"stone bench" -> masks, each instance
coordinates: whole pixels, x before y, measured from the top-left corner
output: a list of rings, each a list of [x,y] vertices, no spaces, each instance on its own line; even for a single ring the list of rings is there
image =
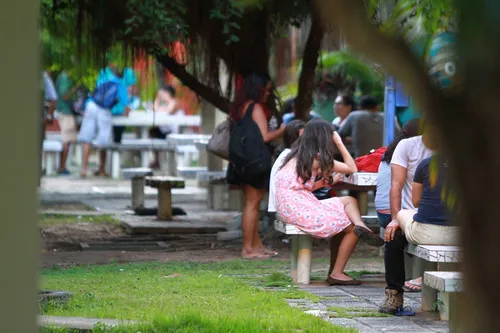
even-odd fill
[[[158,220],[172,220],[172,210],[171,189],[180,189],[185,187],[185,182],[183,178],[167,176],[153,176],[145,178],[145,185],[154,188],[158,188]]]
[[[206,167],[199,166],[195,167],[191,166],[180,166],[178,167],[177,168],[177,175],[184,178],[192,179],[196,179],[199,172],[206,172],[208,168]]]
[[[458,272],[429,271],[431,272],[425,272],[423,278],[423,294],[431,293],[437,290],[440,294],[440,299],[442,304],[438,305],[441,320],[445,320],[450,322],[450,327],[454,327],[452,323],[456,321],[456,293],[464,291],[463,284],[462,274]]]
[[[278,220],[275,220],[274,225],[274,229],[288,235],[292,235],[291,243],[292,247],[291,262],[291,275],[293,282],[306,285],[310,284],[310,279],[312,256],[312,236],[303,232],[296,227]]]
[[[462,260],[462,248],[455,246],[418,245],[412,244],[408,244],[405,250],[405,252],[417,258],[421,261],[420,265],[416,262],[413,263],[413,272],[418,268],[418,274],[412,274],[424,277],[426,272],[433,271],[456,271],[458,265]],[[426,288],[424,289],[422,295],[422,311],[433,311],[437,298],[438,291],[434,289]]]
[[[45,174],[48,176],[55,175],[57,172],[57,168],[59,168],[60,158],[60,154],[63,150],[63,142],[56,140],[43,140],[43,151],[44,159],[43,159],[45,170]]]
[[[222,171],[206,171],[198,172],[196,178],[197,178],[198,186],[203,187],[207,187],[212,179],[225,179],[226,175],[226,171]]]
[[[148,168],[130,168],[126,169],[122,169],[123,178],[131,180],[131,206],[133,210],[140,208],[144,208],[144,195],[145,177],[153,175],[153,171]]]
[[[224,172],[224,176],[220,177],[215,176],[210,178],[208,185],[207,198],[207,209],[219,210],[242,211],[244,204],[244,198],[243,193],[240,187],[231,185],[227,183],[226,178]]]

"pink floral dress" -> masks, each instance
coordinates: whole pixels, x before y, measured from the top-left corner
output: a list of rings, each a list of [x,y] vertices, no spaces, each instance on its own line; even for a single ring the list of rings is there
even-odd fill
[[[299,180],[296,171],[296,161],[293,159],[277,173],[275,181],[275,197],[276,209],[282,221],[288,224],[292,224],[304,232],[309,234],[317,238],[326,238],[331,237],[339,233],[351,224],[351,223],[344,210],[344,206],[339,198],[334,197],[326,200],[319,200],[308,190],[304,186]]]

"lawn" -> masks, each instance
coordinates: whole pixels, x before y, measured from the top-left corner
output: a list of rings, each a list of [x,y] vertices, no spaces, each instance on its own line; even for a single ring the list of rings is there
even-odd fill
[[[228,332],[236,333],[285,332],[315,333],[328,332],[356,332],[356,330],[336,327],[320,319],[304,313],[299,309],[288,306],[285,298],[308,298],[316,302],[318,297],[297,289],[283,272],[288,268],[286,263],[274,261],[251,262],[246,260],[216,263],[149,263],[76,267],[67,269],[50,269],[42,272],[42,285],[44,289],[69,291],[73,293],[73,299],[65,306],[50,305],[41,310],[43,314],[50,315],[125,319],[148,323],[145,327],[127,328],[119,328],[111,332],[139,332],[143,333],[166,332],[195,333]],[[43,333],[70,332],[63,330],[45,329]],[[266,290],[270,287],[279,287],[272,290]]]
[[[79,215],[61,214],[43,213],[39,215],[39,226],[44,227],[61,224],[89,223],[105,223],[119,225],[119,221],[111,215],[101,214],[103,215]]]

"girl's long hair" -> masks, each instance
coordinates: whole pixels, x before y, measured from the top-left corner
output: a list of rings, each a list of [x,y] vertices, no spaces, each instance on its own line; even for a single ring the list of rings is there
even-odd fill
[[[266,87],[271,80],[269,76],[264,74],[257,74],[253,73],[244,79],[243,85],[236,94],[234,101],[231,105],[229,111],[229,116],[231,120],[235,122],[240,120],[242,116],[243,107],[247,101],[252,101],[256,103],[261,103]]]
[[[292,159],[296,158],[296,171],[299,178],[304,182],[311,178],[313,160],[317,159],[320,167],[324,176],[328,179],[333,171],[334,161],[334,157],[338,151],[337,147],[333,141],[333,137],[334,129],[332,124],[322,119],[315,119],[308,122],[304,128],[304,132],[293,146],[291,151],[283,163],[283,167]]]

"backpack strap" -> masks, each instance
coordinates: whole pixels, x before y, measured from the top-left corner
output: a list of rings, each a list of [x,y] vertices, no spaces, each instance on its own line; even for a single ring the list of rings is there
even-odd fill
[[[255,102],[251,102],[248,106],[244,117],[245,117],[249,116],[248,117],[252,118],[253,110],[254,112],[254,107],[256,103]]]

